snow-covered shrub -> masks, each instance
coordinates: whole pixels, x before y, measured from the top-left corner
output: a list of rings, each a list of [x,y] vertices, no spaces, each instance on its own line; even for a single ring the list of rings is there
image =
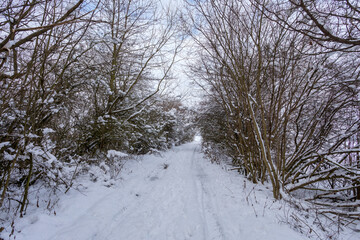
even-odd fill
[[[125,160],[130,156],[127,154],[114,150],[108,150],[106,156],[106,158],[105,162],[108,167],[108,169],[110,176],[111,179],[116,179],[118,176],[125,162]]]

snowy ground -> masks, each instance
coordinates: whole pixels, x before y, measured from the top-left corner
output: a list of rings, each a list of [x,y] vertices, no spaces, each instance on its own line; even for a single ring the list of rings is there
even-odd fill
[[[252,185],[234,172],[226,171],[218,165],[211,164],[202,156],[199,143],[192,143],[177,147],[159,156],[146,156],[141,160],[133,160],[127,163],[122,173],[122,178],[110,187],[105,187],[103,181],[92,182],[84,181],[84,191],[72,190],[62,197],[56,210],[56,214],[43,213],[29,214],[16,222],[16,228],[22,231],[16,233],[16,240],[88,240],[92,239],[105,240],[178,240],[192,239],[199,240],[223,239],[230,240],[254,240],[258,239],[285,240],[298,240],[307,238],[293,230],[286,224],[279,223],[285,209],[277,202],[273,203],[270,192],[264,187]],[[9,234],[4,232],[3,237]]]

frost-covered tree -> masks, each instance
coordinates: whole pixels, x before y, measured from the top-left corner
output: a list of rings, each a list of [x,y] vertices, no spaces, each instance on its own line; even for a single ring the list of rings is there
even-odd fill
[[[77,44],[83,37],[89,23],[79,21],[87,18],[92,15],[83,8],[83,1],[5,1],[1,3],[0,20],[1,31],[0,36],[0,51],[2,55],[2,61],[0,66],[1,96],[0,108],[1,116],[0,126],[1,130],[1,180],[0,184],[1,190],[0,207],[3,203],[10,184],[16,183],[24,187],[24,193],[20,200],[21,204],[20,215],[23,211],[27,198],[29,186],[39,178],[47,179],[51,182],[59,177],[56,173],[59,167],[52,151],[55,147],[50,137],[52,122],[66,105],[66,100],[79,82],[69,68],[83,52]]]
[[[180,49],[182,38],[178,31],[176,15],[159,11],[156,1],[128,0],[71,0],[27,1],[8,0],[0,3],[0,166],[0,209],[10,210],[4,206],[19,206],[18,212],[22,215],[27,207],[29,190],[32,186],[39,185],[39,190],[44,185],[55,192],[60,189],[66,191],[70,188],[81,167],[94,163],[98,164],[107,158],[109,152],[125,152],[133,154],[140,154],[166,148],[181,142],[177,138],[187,113],[178,114],[180,107],[173,106],[164,111],[163,100],[160,93],[164,90],[177,54]],[[86,161],[91,157],[97,161]]]
[[[354,0],[278,0],[267,2],[260,0],[255,0],[263,9],[267,11],[267,16],[278,23],[304,35],[308,37],[310,44],[318,44],[330,50],[358,51],[358,46],[360,46],[360,31],[359,27],[360,21],[360,6],[358,1]]]
[[[308,36],[269,19],[263,7],[267,6],[265,1],[240,1],[230,0],[198,1],[189,2],[191,22],[189,32],[199,45],[198,64],[191,67],[193,75],[207,91],[210,99],[216,102],[221,111],[208,104],[208,111],[215,116],[218,112],[222,112],[224,118],[217,132],[202,124],[204,139],[214,145],[216,138],[224,139],[225,152],[230,154],[243,173],[254,182],[270,181],[273,187],[274,198],[279,198],[286,192],[294,193],[305,190],[312,196],[307,200],[329,206],[330,201],[348,201],[346,207],[359,205],[354,201],[359,183],[359,174],[354,164],[348,161],[350,155],[359,153],[358,144],[353,144],[350,150],[345,143],[357,135],[359,131],[359,119],[354,113],[350,119],[348,114],[356,109],[358,91],[356,85],[347,83],[353,80],[354,74],[349,74],[348,62],[344,57],[346,53],[319,54],[319,46],[308,42]],[[359,218],[358,212],[346,212],[338,211],[338,215]],[[353,57],[356,61],[355,55],[346,55],[346,58]],[[350,67],[351,73],[357,70]],[[209,120],[203,122],[208,125]]]
[[[152,104],[152,98],[163,89],[169,77],[170,70],[175,60],[181,41],[176,34],[177,29],[175,15],[166,15],[158,9],[156,2],[148,1],[110,0],[99,3],[99,13],[95,15],[96,23],[89,29],[89,44],[95,45],[89,53],[93,58],[86,63],[91,71],[88,77],[87,92],[83,99],[90,106],[81,126],[84,135],[82,139],[83,151],[91,151],[99,149],[119,148],[125,151],[132,148],[130,139],[135,138],[141,131],[135,122],[141,122],[142,111],[148,111]]]

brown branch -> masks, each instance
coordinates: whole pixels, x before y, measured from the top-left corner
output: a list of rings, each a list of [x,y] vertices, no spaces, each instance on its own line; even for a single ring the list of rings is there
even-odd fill
[[[317,19],[305,5],[303,0],[301,0],[300,4],[297,6],[300,6],[307,15],[315,24],[322,33],[331,40],[335,42],[352,45],[360,45],[360,40],[351,40],[343,38],[333,35],[330,31],[326,29],[324,25],[320,23]]]

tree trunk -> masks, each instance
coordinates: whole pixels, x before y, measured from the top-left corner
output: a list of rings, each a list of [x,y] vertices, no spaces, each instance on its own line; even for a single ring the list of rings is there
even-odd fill
[[[26,182],[24,193],[23,199],[21,205],[20,213],[20,217],[23,217],[23,213],[26,203],[28,195],[28,191],[30,183],[32,173],[33,165],[33,157],[31,153],[30,154],[30,163],[29,172],[27,177]]]

